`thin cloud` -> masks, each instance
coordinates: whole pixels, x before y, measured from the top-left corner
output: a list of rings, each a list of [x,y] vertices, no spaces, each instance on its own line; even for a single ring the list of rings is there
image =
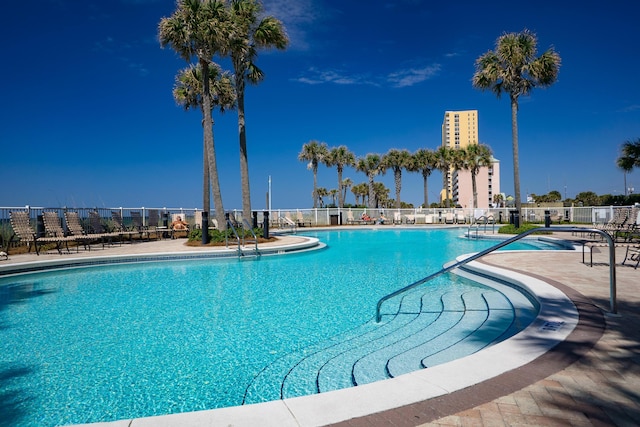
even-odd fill
[[[640,104],[632,104],[621,109],[618,111],[625,113],[634,112],[640,110]]]
[[[388,86],[397,88],[410,87],[430,79],[437,75],[441,68],[440,64],[434,64],[420,68],[414,67],[396,71],[384,76],[376,76],[353,74],[348,74],[341,70],[320,70],[316,68],[310,68],[304,75],[299,77],[294,80],[300,83],[313,85],[322,84],[357,85]]]
[[[298,78],[293,80],[301,83],[313,85],[328,83],[343,85],[352,85],[371,84],[373,83],[363,76],[351,75],[345,74],[338,70],[326,70],[322,71],[315,68],[308,69],[307,75]]]
[[[392,86],[400,88],[413,86],[430,79],[437,75],[441,68],[440,64],[434,64],[420,68],[410,68],[394,72],[388,75],[387,81],[392,84]]]

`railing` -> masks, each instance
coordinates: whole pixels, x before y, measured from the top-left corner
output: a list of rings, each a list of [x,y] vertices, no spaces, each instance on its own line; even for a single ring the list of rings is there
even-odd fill
[[[376,322],[380,323],[381,319],[380,309],[383,303],[391,298],[395,297],[448,272],[495,251],[507,245],[523,238],[534,232],[546,231],[553,232],[587,232],[600,234],[606,239],[609,245],[610,287],[610,314],[617,315],[616,286],[615,253],[615,245],[611,236],[604,231],[596,229],[588,229],[576,227],[541,227],[526,231],[511,238],[505,240],[489,248],[468,257],[463,260],[453,263],[430,275],[383,297],[378,302],[376,308]]]
[[[467,237],[471,239],[471,229],[475,224],[475,234],[477,239],[480,226],[484,224],[484,228],[483,232],[486,233],[488,224],[492,224],[492,233],[495,233],[495,221],[494,216],[490,215],[488,216],[482,216],[478,218],[474,221],[472,223],[468,228]]]
[[[237,244],[238,252],[238,256],[240,257],[244,255],[242,251],[242,246],[245,246],[247,242],[251,243],[252,241],[255,245],[255,253],[257,257],[259,255],[258,246],[258,239],[249,222],[245,218],[243,221],[242,237],[241,238],[237,230],[237,229],[229,218],[227,218],[227,228],[233,231]],[[229,235],[227,232],[225,235],[225,244],[228,249],[229,246]],[[253,237],[253,239],[246,239],[246,233],[247,229]]]

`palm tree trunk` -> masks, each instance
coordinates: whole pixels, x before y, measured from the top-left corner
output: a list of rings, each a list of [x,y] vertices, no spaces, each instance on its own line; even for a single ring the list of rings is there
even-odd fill
[[[210,194],[211,190],[210,187],[208,157],[208,153],[206,139],[203,135],[203,211],[210,213]]]
[[[337,168],[338,178],[338,190],[339,188],[338,197],[338,204],[339,208],[343,208],[344,206],[344,200],[342,188],[342,169],[339,165]],[[335,205],[335,200],[334,203]]]
[[[424,173],[423,174],[423,179],[424,199],[424,207],[427,208],[429,207],[428,202],[428,174]]]
[[[242,189],[243,218],[249,220],[251,217],[251,209],[250,192],[249,175],[248,160],[246,140],[245,115],[244,106],[244,79],[240,76],[236,76],[236,83],[238,110],[238,124],[239,134],[240,156],[241,190]]]
[[[313,185],[313,208],[316,209],[317,207],[318,194],[317,187],[317,165],[313,164],[313,176],[314,180]]]
[[[211,97],[209,87],[208,68],[209,64],[206,61],[200,60],[203,79],[202,83],[203,89],[203,100],[204,138],[209,174],[209,179],[213,196],[214,205],[216,216],[219,226],[225,225],[224,210],[219,182],[215,153],[213,131],[213,119],[211,113]],[[207,212],[209,211],[209,206],[206,206]]]
[[[512,124],[512,135],[513,157],[514,186],[515,199],[518,216],[521,212],[521,197],[520,188],[519,167],[518,132],[517,118],[518,108],[518,101],[517,96],[511,96]]]
[[[369,208],[375,208],[376,196],[375,197],[374,186],[374,181],[373,174],[369,174],[369,197],[368,204]]]
[[[395,185],[396,195],[396,199],[395,206],[396,204],[396,209],[400,209],[401,205],[400,197],[401,191],[401,170],[399,169],[395,171],[394,170]]]
[[[477,196],[476,171],[473,170],[469,172],[471,172],[472,184],[473,204],[473,208],[475,209],[478,207]]]

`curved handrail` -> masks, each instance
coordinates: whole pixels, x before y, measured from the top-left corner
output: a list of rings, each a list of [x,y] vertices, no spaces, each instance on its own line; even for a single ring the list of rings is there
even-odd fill
[[[609,234],[602,230],[574,227],[542,227],[531,229],[513,237],[505,240],[489,248],[474,254],[463,260],[453,263],[430,275],[413,283],[382,297],[378,302],[376,308],[376,322],[380,323],[381,317],[380,309],[382,304],[387,300],[427,282],[434,278],[486,255],[509,244],[521,239],[532,233],[541,231],[560,232],[583,232],[596,233],[605,237],[609,245],[610,283],[610,300],[611,314],[617,315],[616,286],[615,257],[615,244],[612,238]]]
[[[475,224],[476,238],[477,236],[480,225],[484,225],[484,232],[486,233],[487,224],[492,224],[492,232],[495,232],[495,219],[492,214],[487,216],[483,215],[472,221],[468,228],[467,237],[471,239],[471,230]]]
[[[257,254],[258,252],[258,239],[251,225],[248,221],[247,219],[243,219],[243,224],[245,229],[249,231],[253,237],[253,240],[255,244],[255,250]],[[244,244],[244,238],[243,236],[243,246]]]

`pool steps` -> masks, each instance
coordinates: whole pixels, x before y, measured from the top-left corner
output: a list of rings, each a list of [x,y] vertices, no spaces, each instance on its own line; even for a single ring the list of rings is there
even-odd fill
[[[499,292],[480,288],[462,295],[454,292],[444,292],[435,299],[429,287],[421,287],[398,298],[399,302],[390,301],[386,303],[381,324],[372,319],[368,322],[347,332],[280,357],[264,368],[253,380],[246,390],[243,404],[255,403],[323,392],[365,384],[395,377],[413,371],[433,366],[474,353],[494,343],[502,341],[522,329],[516,323],[528,324],[537,314],[534,309],[520,308],[526,298],[519,292],[504,285],[500,289],[507,297]]]

